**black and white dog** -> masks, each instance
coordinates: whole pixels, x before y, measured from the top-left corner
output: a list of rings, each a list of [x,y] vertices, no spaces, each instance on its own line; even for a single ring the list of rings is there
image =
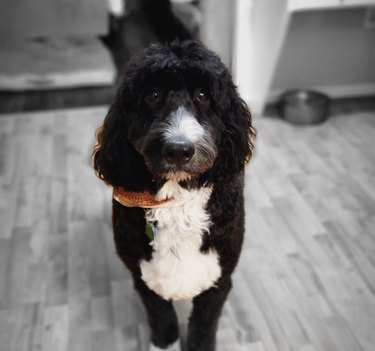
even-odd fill
[[[243,196],[244,166],[252,155],[254,131],[251,125],[251,116],[245,103],[239,96],[230,74],[218,57],[198,42],[188,41],[180,44],[154,45],[132,59],[127,67],[123,81],[102,126],[97,133],[97,144],[94,150],[94,167],[98,176],[126,199],[125,203],[116,195],[113,201],[113,223],[114,237],[118,254],[132,274],[135,288],[140,295],[147,311],[151,332],[152,350],[170,349],[179,337],[178,324],[172,301],[191,298],[193,305],[188,328],[188,351],[215,351],[215,335],[222,307],[231,288],[231,275],[239,258],[244,232],[244,200]],[[151,205],[132,201],[137,194],[155,199]]]

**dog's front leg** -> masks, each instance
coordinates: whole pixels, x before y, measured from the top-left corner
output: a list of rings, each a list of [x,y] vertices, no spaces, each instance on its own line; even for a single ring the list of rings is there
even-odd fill
[[[188,336],[188,351],[215,351],[215,340],[218,323],[222,308],[225,301],[231,288],[232,284],[230,276],[219,280],[216,287],[211,288],[194,298],[193,303],[193,310],[189,321]]]
[[[133,275],[134,284],[136,289],[140,295],[147,312],[151,333],[151,350],[171,350],[175,348],[170,346],[176,343],[179,335],[177,317],[171,302],[164,299],[148,288],[144,282],[140,279],[138,275]]]

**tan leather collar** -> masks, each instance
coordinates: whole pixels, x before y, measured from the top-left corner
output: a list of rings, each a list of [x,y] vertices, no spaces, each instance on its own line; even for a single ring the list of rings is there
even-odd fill
[[[173,199],[168,199],[160,201],[156,200],[154,195],[146,191],[142,192],[126,191],[122,188],[116,186],[113,190],[113,198],[117,201],[124,206],[129,207],[153,208],[160,207],[165,204]]]

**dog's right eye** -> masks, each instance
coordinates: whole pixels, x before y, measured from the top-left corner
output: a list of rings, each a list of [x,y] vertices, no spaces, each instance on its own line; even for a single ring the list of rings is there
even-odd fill
[[[193,99],[200,104],[207,104],[209,101],[208,93],[202,88],[199,88],[195,90],[193,94]]]
[[[154,89],[151,89],[146,95],[145,100],[150,104],[154,104],[158,102],[160,100],[161,96],[160,92],[158,90]]]

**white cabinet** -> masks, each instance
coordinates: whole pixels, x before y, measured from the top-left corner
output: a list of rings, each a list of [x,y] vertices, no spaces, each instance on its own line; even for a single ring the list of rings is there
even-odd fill
[[[261,0],[236,0],[235,27],[235,45],[233,61],[234,76],[240,92],[243,97],[249,104],[250,108],[255,115],[260,115],[263,111],[283,44],[288,31],[292,16],[297,11],[308,11],[350,7],[375,5],[375,0]]]

